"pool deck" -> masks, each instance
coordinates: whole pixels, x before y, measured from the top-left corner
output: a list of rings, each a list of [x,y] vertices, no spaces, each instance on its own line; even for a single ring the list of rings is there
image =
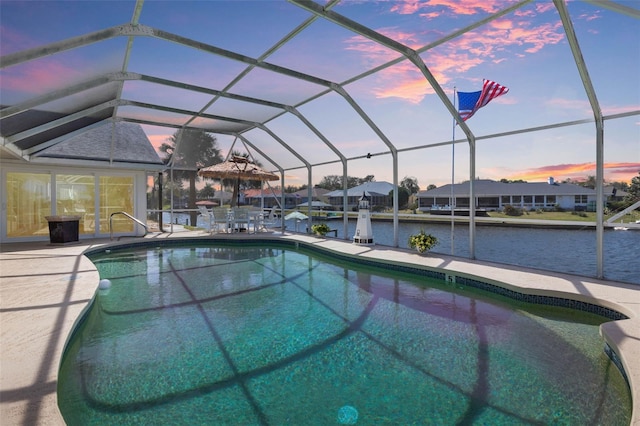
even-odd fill
[[[0,250],[0,417],[2,425],[63,425],[64,421],[58,409],[56,393],[58,369],[63,348],[76,320],[91,300],[97,288],[99,276],[94,266],[82,253],[87,249],[112,244],[108,239],[96,239],[56,246],[45,242],[3,244]],[[601,334],[618,355],[629,379],[633,401],[632,425],[640,425],[640,286],[592,278],[478,261],[432,253],[425,255],[383,246],[358,246],[344,240],[318,238],[309,235],[295,234],[266,233],[249,236],[256,239],[277,237],[303,242],[327,250],[380,261],[419,265],[430,268],[439,268],[452,275],[468,277],[482,277],[482,281],[495,284],[524,293],[555,296],[584,301],[614,309],[630,318],[601,325]],[[202,231],[178,232],[146,235],[145,239],[186,238],[239,238],[235,235],[210,236]],[[142,238],[122,238],[119,243],[138,241]]]

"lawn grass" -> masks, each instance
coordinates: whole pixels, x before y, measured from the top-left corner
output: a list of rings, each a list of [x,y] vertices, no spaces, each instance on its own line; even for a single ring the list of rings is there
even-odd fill
[[[525,212],[520,216],[512,216],[499,212],[492,211],[488,213],[490,217],[499,218],[513,218],[549,220],[577,221],[588,222],[592,222],[596,221],[596,212],[581,212],[577,213],[569,212],[557,212],[553,211],[549,212]]]
[[[550,212],[526,212],[521,216],[509,216],[500,212],[490,212],[488,213],[490,217],[499,218],[514,218],[531,219],[554,220],[574,221],[591,222],[596,222],[596,212],[581,212],[577,213],[569,212],[558,212],[552,211]],[[640,211],[634,211],[614,221],[617,223],[630,223],[640,219]],[[605,214],[605,220],[614,214],[607,215]]]
[[[544,220],[570,221],[583,222],[596,222],[596,212],[576,212],[576,213],[569,211],[562,212],[550,211],[526,211],[520,216],[510,216],[501,212],[491,211],[487,214],[492,218],[500,218],[521,219],[525,220],[529,219]],[[616,220],[615,223],[633,223],[637,220],[640,220],[640,211],[636,210]],[[400,210],[399,214],[412,214],[413,210]],[[416,220],[422,215],[429,215],[422,213],[416,213]],[[614,214],[605,215],[605,220]]]

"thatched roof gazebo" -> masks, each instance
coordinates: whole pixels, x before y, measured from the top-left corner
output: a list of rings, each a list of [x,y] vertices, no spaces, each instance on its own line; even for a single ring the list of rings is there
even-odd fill
[[[272,181],[279,180],[279,177],[275,174],[267,171],[258,166],[245,157],[241,156],[233,156],[232,158],[220,163],[203,168],[198,171],[198,175],[205,178],[222,179],[233,179],[237,181],[234,187],[234,194],[231,201],[232,206],[237,205],[239,193],[239,180],[252,181]]]

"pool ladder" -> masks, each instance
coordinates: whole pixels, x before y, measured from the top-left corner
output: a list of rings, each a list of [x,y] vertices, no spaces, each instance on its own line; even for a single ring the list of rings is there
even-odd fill
[[[128,213],[123,211],[119,211],[111,214],[110,217],[109,221],[110,237],[111,241],[113,238],[113,227],[112,222],[113,216],[118,215],[123,215],[144,228],[145,232],[144,236],[143,237],[149,232],[146,224],[145,224],[139,220]]]

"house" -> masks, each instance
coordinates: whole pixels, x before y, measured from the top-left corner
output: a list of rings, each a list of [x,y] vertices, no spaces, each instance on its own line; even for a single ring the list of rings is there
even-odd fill
[[[316,187],[312,187],[311,191],[312,195],[312,203],[317,202],[328,203],[328,197],[325,195],[332,191],[322,188]],[[308,189],[304,189],[300,190],[293,193],[298,199],[299,204],[307,203],[309,201],[308,194]]]
[[[603,194],[606,200],[613,202],[618,202],[623,201],[625,197],[629,196],[629,193],[623,190],[618,189],[613,186],[603,186]]]
[[[475,208],[489,210],[502,210],[506,205],[528,210],[561,208],[566,210],[595,211],[596,190],[568,183],[556,183],[552,177],[546,182],[518,183],[507,183],[490,180],[474,180],[475,202]],[[421,191],[417,194],[419,211],[429,211],[439,209],[449,209],[451,204],[452,184],[448,184],[431,190]],[[453,184],[453,191],[456,208],[469,208],[469,182]]]
[[[256,207],[264,206],[266,208],[277,207],[280,205],[282,197],[282,192],[279,188],[275,188],[267,187],[269,188],[257,189],[250,189],[243,191],[244,203]],[[295,197],[291,194],[285,193],[285,206],[295,206]]]
[[[347,190],[347,209],[352,210],[357,209],[359,201],[364,192],[370,199],[370,205],[372,210],[389,207],[392,206],[393,201],[389,194],[394,188],[393,184],[384,181],[378,182],[367,182]],[[343,206],[344,190],[335,190],[324,195],[328,198],[330,204],[338,210],[342,210]]]
[[[260,206],[264,197],[264,207],[269,208],[277,206],[281,203],[282,195],[280,188],[264,188],[262,191],[258,189],[252,189],[244,191],[244,196],[246,204],[256,206]],[[285,209],[290,209],[307,205],[308,197],[308,189],[303,189],[296,192],[284,194],[285,198]],[[330,191],[320,188],[313,187],[312,190],[312,202],[320,202],[324,203],[327,199],[326,194]]]
[[[111,218],[112,213],[124,211],[143,222],[147,220],[147,179],[153,177],[165,167],[140,125],[126,122],[106,122],[57,143],[51,144],[30,156],[29,161],[4,151],[1,156],[2,170],[0,177],[0,187],[6,190],[3,200],[2,222],[6,224],[0,235],[0,241],[33,241],[49,239],[48,216],[79,216],[79,238],[89,238],[119,234],[143,232],[133,221],[120,214]]]

